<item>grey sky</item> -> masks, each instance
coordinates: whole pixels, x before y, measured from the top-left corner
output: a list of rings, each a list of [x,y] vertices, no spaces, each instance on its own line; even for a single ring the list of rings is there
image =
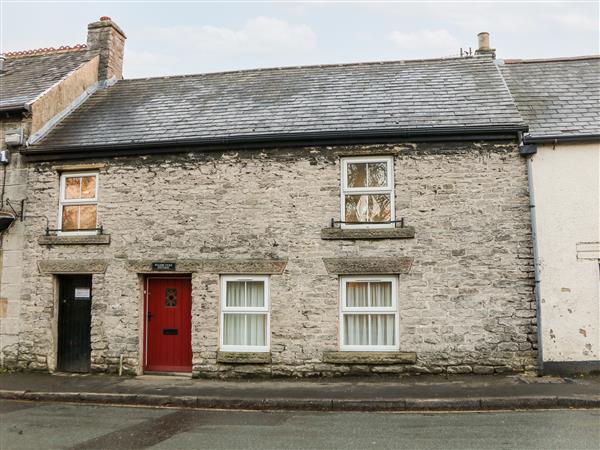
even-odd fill
[[[499,58],[536,58],[599,54],[600,1],[570,2],[329,2],[170,2],[129,1],[111,2],[30,2],[1,0],[1,51],[8,51],[83,43],[86,38],[86,24],[104,15],[112,17],[126,32],[125,76],[129,78],[277,66],[440,57],[457,55],[460,47],[475,47],[477,32],[488,31]]]

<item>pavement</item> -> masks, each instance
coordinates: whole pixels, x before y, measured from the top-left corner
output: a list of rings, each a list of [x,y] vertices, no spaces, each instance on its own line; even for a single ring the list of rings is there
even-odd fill
[[[156,406],[205,409],[320,411],[462,411],[585,408],[600,408],[600,377],[594,376],[582,378],[541,377],[524,375],[473,375],[390,377],[307,379],[216,380],[193,379],[188,377],[147,375],[135,377],[121,377],[109,375],[84,375],[15,372],[0,374],[0,400],[28,400],[109,404],[137,406]]]

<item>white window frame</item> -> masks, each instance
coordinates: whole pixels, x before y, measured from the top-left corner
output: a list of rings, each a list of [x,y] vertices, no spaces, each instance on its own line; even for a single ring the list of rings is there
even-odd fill
[[[341,221],[344,222],[346,217],[345,202],[345,198],[346,194],[361,195],[386,194],[390,194],[391,223],[387,224],[350,224],[342,223],[341,228],[391,228],[395,227],[394,219],[395,221],[394,170],[394,156],[362,156],[360,157],[345,157],[341,159]],[[375,187],[371,188],[367,187],[353,188],[348,187],[347,168],[349,163],[376,163],[383,162],[387,163],[387,186],[383,187]]]
[[[63,210],[64,206],[75,205],[96,205],[96,224],[94,228],[98,228],[98,212],[99,176],[99,172],[95,171],[90,172],[65,172],[60,175],[59,203],[58,214],[58,228],[60,231],[56,234],[63,235],[92,235],[97,234],[97,230],[81,231],[62,231]],[[90,176],[96,176],[96,189],[94,198],[82,199],[66,199],[66,178],[72,178],[87,177]]]
[[[270,352],[270,283],[269,276],[243,275],[223,275],[221,278],[221,301],[220,324],[220,350],[232,352]],[[226,313],[259,314],[266,315],[266,346],[226,345],[224,345],[224,317]],[[232,307],[226,305],[227,291],[227,281],[262,281],[264,284],[264,294],[265,292],[264,306],[260,307]]]
[[[375,276],[344,276],[340,277],[340,294],[339,345],[341,351],[399,351],[399,324],[398,301],[398,276],[381,275],[383,276],[373,275]],[[376,315],[382,313],[395,315],[394,322],[395,326],[394,341],[394,345],[344,345],[344,339],[345,325],[344,316],[350,314],[363,314]],[[392,305],[388,307],[347,307],[346,302],[347,282],[389,282],[391,281],[392,285]],[[370,288],[368,294],[370,297]]]

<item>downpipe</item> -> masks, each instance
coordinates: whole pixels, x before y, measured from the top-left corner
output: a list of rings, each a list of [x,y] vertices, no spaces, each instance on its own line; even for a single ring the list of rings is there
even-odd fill
[[[537,236],[537,225],[535,203],[535,198],[533,178],[533,170],[532,159],[536,153],[532,153],[526,157],[527,161],[529,200],[532,234],[533,259],[535,283],[534,290],[537,312],[536,316],[537,324],[537,341],[538,363],[538,372],[543,375],[543,353],[542,330],[542,322],[541,299],[540,287],[541,287],[539,255]]]

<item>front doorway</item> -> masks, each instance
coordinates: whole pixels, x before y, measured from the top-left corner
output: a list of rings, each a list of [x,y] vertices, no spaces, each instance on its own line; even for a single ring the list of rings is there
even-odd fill
[[[148,276],[146,280],[144,310],[144,371],[176,372],[191,372],[192,366],[191,333],[191,277],[160,277]]]
[[[92,275],[67,275],[58,277],[59,293],[58,306],[59,311],[58,318],[58,334],[57,367],[58,371],[73,372],[89,372],[90,368],[91,342],[90,336],[91,318],[92,284]]]

